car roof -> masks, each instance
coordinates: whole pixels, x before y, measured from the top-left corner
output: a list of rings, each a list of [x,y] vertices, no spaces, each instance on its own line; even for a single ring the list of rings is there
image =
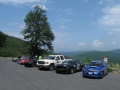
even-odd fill
[[[105,60],[93,60],[90,62],[103,62]]]
[[[69,61],[79,61],[82,62],[79,60],[74,59],[76,60],[66,60]]]

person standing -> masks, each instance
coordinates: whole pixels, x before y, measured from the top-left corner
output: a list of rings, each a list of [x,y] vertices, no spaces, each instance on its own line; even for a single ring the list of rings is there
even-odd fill
[[[105,54],[104,59],[104,60],[107,64],[108,61],[108,58]]]
[[[43,59],[42,58],[42,56],[39,56],[39,60]]]
[[[17,62],[18,64],[21,58],[21,55],[19,53]]]

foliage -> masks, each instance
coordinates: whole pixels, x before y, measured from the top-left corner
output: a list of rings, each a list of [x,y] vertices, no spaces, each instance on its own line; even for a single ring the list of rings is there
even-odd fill
[[[0,47],[3,47],[6,43],[6,35],[2,32],[0,30]]]
[[[93,59],[89,58],[87,58],[84,60],[84,64],[86,64],[91,63],[89,62]]]
[[[4,48],[3,46],[0,50],[0,56],[7,57],[14,57],[19,55],[17,54],[23,54],[28,55],[28,47],[27,43],[23,40],[15,37],[13,37],[6,35],[6,45],[5,43]]]
[[[118,72],[120,69],[120,64],[116,63],[109,63],[108,66],[109,72],[114,72],[114,71]]]
[[[29,53],[32,55],[39,55],[43,54],[41,55],[47,54],[54,51],[53,49],[52,42],[53,41],[55,37],[53,32],[51,30],[49,22],[47,20],[46,13],[47,12],[38,6],[35,6],[33,11],[30,11],[26,16],[24,20],[24,21],[26,25],[25,29],[21,32],[24,37],[24,39],[28,42],[29,46]]]

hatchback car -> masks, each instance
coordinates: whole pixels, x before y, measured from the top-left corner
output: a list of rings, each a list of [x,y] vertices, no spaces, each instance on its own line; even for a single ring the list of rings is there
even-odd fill
[[[86,65],[83,71],[83,77],[91,77],[98,78],[102,78],[106,75],[108,74],[108,68],[107,63],[103,60],[93,60],[88,64]]]
[[[67,73],[71,73],[71,74],[75,72],[76,71],[81,71],[83,67],[83,63],[79,60],[68,60],[64,61],[62,64],[58,64],[56,67],[56,73],[61,72]]]

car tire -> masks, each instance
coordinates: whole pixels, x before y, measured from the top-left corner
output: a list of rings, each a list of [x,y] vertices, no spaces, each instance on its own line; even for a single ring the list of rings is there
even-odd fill
[[[101,77],[102,79],[104,76],[104,72],[103,70]]]
[[[84,79],[85,77],[86,79],[86,76],[82,75]]]
[[[54,65],[50,65],[49,70],[52,71],[54,70]]]
[[[24,66],[27,67],[29,66],[25,64]]]
[[[56,71],[57,74],[58,72],[58,70],[54,70]]]

